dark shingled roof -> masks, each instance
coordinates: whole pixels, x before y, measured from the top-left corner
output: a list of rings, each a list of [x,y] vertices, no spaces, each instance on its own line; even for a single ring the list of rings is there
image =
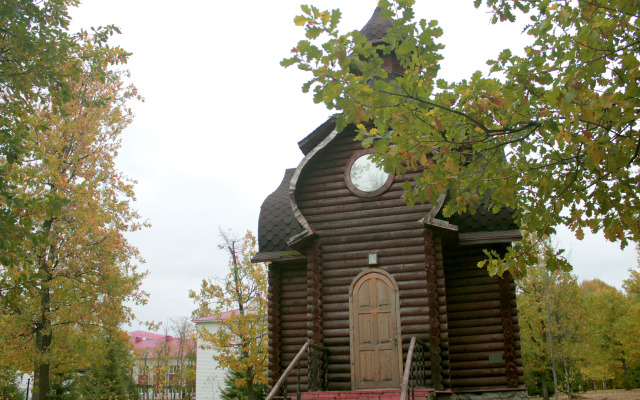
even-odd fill
[[[360,33],[367,37],[367,42],[374,44],[383,42],[383,39],[386,35],[388,29],[392,27],[393,23],[392,19],[383,19],[381,16],[382,8],[378,6],[375,10],[372,16],[365,26],[360,30]]]
[[[298,146],[305,156],[312,150],[334,130],[336,125],[334,116],[332,116],[312,132],[300,141],[298,142]]]
[[[469,212],[461,214],[455,214],[448,218],[442,216],[441,210],[435,218],[446,220],[450,223],[458,226],[458,232],[462,233],[469,232],[498,231],[519,230],[518,226],[514,222],[513,215],[515,211],[513,209],[503,208],[496,214],[481,205],[477,209],[474,215]]]
[[[258,229],[259,249],[260,253],[280,252],[293,250],[287,244],[287,240],[304,230],[295,217],[291,206],[289,194],[290,181],[296,169],[287,169],[280,185],[273,193],[266,198],[261,207]]]

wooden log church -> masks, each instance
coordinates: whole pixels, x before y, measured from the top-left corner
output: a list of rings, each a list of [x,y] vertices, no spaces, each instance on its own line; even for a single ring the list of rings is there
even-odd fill
[[[510,210],[503,209],[497,215],[480,208],[477,213],[443,218],[441,211],[444,195],[438,204],[423,204],[408,208],[402,198],[402,182],[412,179],[413,174],[391,175],[378,169],[369,159],[371,151],[362,147],[351,127],[338,133],[331,118],[298,143],[304,156],[297,168],[286,170],[281,184],[263,203],[259,219],[259,251],[253,262],[268,262],[269,385],[276,397],[317,399],[362,398],[378,399],[421,398],[490,399],[525,399],[514,282],[508,274],[501,278],[489,276],[485,270],[477,268],[477,262],[484,258],[483,249],[503,251],[510,242],[521,237]],[[381,41],[392,21],[381,18],[379,7],[361,32],[372,42]],[[385,65],[391,73],[401,73],[396,59],[389,55]]]

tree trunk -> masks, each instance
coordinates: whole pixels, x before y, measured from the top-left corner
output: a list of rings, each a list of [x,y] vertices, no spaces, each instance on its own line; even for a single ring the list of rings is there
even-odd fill
[[[546,379],[543,379],[542,384],[542,389],[543,399],[545,400],[549,400],[549,394]]]
[[[567,364],[566,359],[564,352],[564,347],[561,345],[560,347],[565,377],[565,381],[566,391],[565,391],[569,399],[572,399],[571,384],[569,376]]]
[[[628,366],[626,362],[626,359],[624,350],[620,350],[621,356],[621,362],[623,371],[623,375],[622,384],[624,389],[629,390],[631,389],[630,374]]]
[[[40,264],[40,270],[45,272],[47,278],[42,284],[40,291],[40,317],[36,326],[35,341],[36,350],[39,358],[34,373],[34,390],[32,400],[50,400],[50,349],[52,342],[52,336],[49,316],[51,303],[50,290],[48,284],[51,278],[47,262],[41,259]]]
[[[551,315],[550,311],[549,288],[550,282],[549,271],[545,269],[545,299],[548,329],[547,331],[550,349],[550,352],[552,364],[552,371],[554,383],[554,394],[555,400],[559,400],[559,393],[558,389],[556,368],[555,357],[555,351],[553,343],[553,338],[551,330]]]
[[[607,390],[607,386],[605,377],[603,376],[602,378],[603,390]]]
[[[253,379],[248,379],[246,383],[247,383],[248,396],[248,400],[254,400],[254,388]]]

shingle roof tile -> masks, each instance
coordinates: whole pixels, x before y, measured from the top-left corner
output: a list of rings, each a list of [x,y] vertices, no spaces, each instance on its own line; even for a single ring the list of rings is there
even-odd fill
[[[268,252],[293,251],[287,244],[287,240],[293,236],[300,233],[303,229],[295,217],[292,210],[290,201],[289,192],[290,181],[296,169],[287,169],[280,185],[274,192],[265,199],[260,212],[258,229],[259,249],[260,253]]]

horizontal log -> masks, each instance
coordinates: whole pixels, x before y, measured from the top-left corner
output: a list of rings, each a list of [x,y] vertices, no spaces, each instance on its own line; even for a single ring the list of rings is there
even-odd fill
[[[452,353],[465,353],[486,352],[490,352],[499,351],[503,350],[505,346],[504,342],[494,342],[492,343],[466,344],[460,345],[450,345],[449,348]]]
[[[343,189],[336,189],[327,184],[321,184],[313,192],[296,192],[296,201],[302,201],[323,199],[354,196],[350,190],[346,188],[346,183]],[[391,191],[397,191],[402,190],[402,182],[396,182],[391,185],[388,190]],[[341,172],[338,168],[327,168],[326,171],[332,173]]]
[[[385,265],[409,263],[413,263],[424,262],[424,254],[418,254],[395,256],[379,256],[378,261],[379,265]],[[365,257],[364,259],[323,262],[323,269],[326,270],[337,269],[367,267],[367,260]]]
[[[282,332],[286,331],[290,331],[305,328],[307,327],[307,323],[306,319],[301,321],[289,322],[281,322],[280,327]]]
[[[452,379],[456,379],[472,377],[485,377],[498,376],[502,377],[506,375],[506,368],[502,367],[485,368],[465,369],[458,369],[459,367],[452,371]]]
[[[280,313],[281,313],[289,307],[295,308],[304,306],[306,309],[306,307],[308,303],[305,296],[304,298],[288,299],[281,299],[279,303],[280,303]]]
[[[351,380],[351,376],[350,372],[335,372],[329,374],[329,381],[334,383],[334,384],[338,382],[350,382]]]
[[[381,265],[384,265],[382,261],[386,258],[413,255],[422,255],[424,258],[424,248],[421,246],[386,248],[381,248],[376,251]],[[356,260],[363,261],[362,265],[367,265],[368,255],[372,251],[349,251],[345,248],[345,252],[337,253],[323,254],[323,266],[332,261],[349,260]]]
[[[347,366],[350,362],[350,356],[349,354],[345,354],[335,355],[332,353],[330,353],[327,360],[329,365],[334,364],[347,364]]]
[[[429,316],[427,315],[415,315],[413,316],[401,316],[401,323],[402,329],[403,329],[408,326],[413,325],[428,325],[429,323]]]
[[[302,179],[296,186],[296,197],[301,199],[310,198],[315,198],[317,193],[327,191],[339,191],[347,188],[346,182],[342,179],[336,179],[333,177],[325,177],[322,179]],[[330,168],[331,164],[326,166]]]
[[[464,280],[478,278],[488,278],[494,282],[499,284],[501,278],[494,276],[490,276],[486,269],[481,269],[477,268],[477,262],[472,265],[476,268],[472,270],[468,270],[450,271],[448,268],[446,274],[448,280]]]
[[[338,321],[336,320],[344,321],[348,321],[349,319],[348,304],[347,302],[347,311],[333,312],[326,312],[326,309],[323,308],[323,312],[322,316],[324,321]]]
[[[348,313],[349,307],[348,301],[347,303],[328,303],[324,302],[322,307],[323,315],[328,314],[326,315],[331,314],[337,312],[342,312],[347,311]]]
[[[423,289],[417,289],[401,290],[400,293],[400,297],[403,298],[426,298],[428,294],[428,290],[425,288]]]
[[[297,371],[295,368],[286,380],[288,387],[288,394],[295,395],[297,388],[297,384],[298,380],[297,375]],[[307,392],[308,374],[307,369],[301,369],[300,374],[300,380],[301,392]]]
[[[347,319],[343,319],[339,320],[324,320],[323,325],[323,329],[342,329],[349,328],[349,320]]]
[[[392,232],[416,230],[424,230],[424,224],[418,220],[406,222],[398,222],[377,226],[361,226],[338,229],[333,229],[329,231],[324,231],[322,237],[324,241],[336,237],[343,237],[355,235],[360,235],[374,233],[382,234]]]
[[[306,310],[302,313],[292,313],[290,309],[287,309],[287,312],[283,313],[280,317],[280,321],[283,322],[295,322],[304,321],[306,322],[308,318],[307,317]],[[301,307],[296,307],[297,310]]]
[[[494,334],[486,334],[482,335],[478,334],[477,335],[461,336],[451,336],[449,340],[451,346],[457,345],[470,344],[493,343],[500,342],[504,342],[504,335],[501,333]]]
[[[329,363],[328,368],[329,373],[330,375],[334,373],[350,373],[351,371],[351,366],[349,362],[345,363],[337,363],[333,362],[335,363]]]
[[[323,309],[327,304],[332,303],[349,303],[349,298],[348,294],[341,294],[337,295],[323,295],[322,297],[323,305]]]
[[[300,285],[300,284],[304,285],[306,282],[306,272],[303,276],[302,273],[304,271],[300,271],[300,275],[296,274],[296,276],[287,276],[281,277],[280,284],[281,291],[282,290],[288,290],[288,288],[292,285]]]
[[[281,291],[280,296],[281,300],[292,299],[298,299],[302,298],[306,299],[307,295],[306,288],[305,286],[304,290],[290,291]]]
[[[479,318],[472,318],[475,316],[469,316],[468,319],[450,319],[449,324],[449,329],[452,330],[460,328],[471,328],[487,326],[499,326],[502,330],[502,317],[500,316]]]
[[[412,208],[402,205],[395,207],[388,205],[381,207],[359,209],[355,209],[351,211],[343,210],[342,207],[335,207],[333,212],[315,215],[313,213],[304,215],[312,225],[334,221],[360,220],[365,219],[392,216],[399,216],[403,214],[413,214],[415,219],[419,215],[423,215],[431,210],[431,205],[418,204]]]
[[[335,345],[329,346],[324,340],[323,344],[329,349],[329,357],[344,355],[349,356],[350,354],[350,348],[349,344],[345,345]]]
[[[405,222],[410,222],[414,221],[418,224],[422,224],[418,221],[421,217],[419,213],[407,213],[405,214],[401,214],[377,217],[364,217],[353,220],[340,220],[325,222],[315,222],[314,227],[319,231],[327,231],[337,229],[360,227],[367,226],[375,226],[379,227],[388,224],[395,224]],[[412,228],[414,229],[418,226],[414,226]]]
[[[424,252],[424,239],[418,237],[405,239],[387,240],[372,242],[359,243],[361,242],[341,244],[330,246],[322,246],[323,260],[330,261],[340,257],[340,255],[351,252],[362,251],[369,253],[374,251],[378,252],[387,249],[392,249],[410,247],[416,247]]]
[[[280,272],[280,280],[281,284],[286,282],[291,279],[299,279],[297,278],[306,279],[306,263],[299,263],[301,264],[290,265],[292,266],[287,265],[286,267],[279,268]]]
[[[417,297],[411,298],[401,297],[400,300],[400,307],[402,308],[421,307],[419,308],[426,307],[429,300],[425,297]]]
[[[425,267],[424,260],[421,261],[423,262],[413,263],[385,264],[377,267],[393,275],[404,273],[408,274],[413,273],[425,273]],[[368,265],[361,265],[360,267],[348,266],[343,268],[331,269],[323,269],[323,279],[343,278],[348,277],[352,279],[356,277],[361,272],[370,269]],[[440,284],[444,285],[444,279]]]
[[[406,333],[403,332],[401,335],[403,345],[405,343],[409,343],[412,337],[416,337],[418,339],[423,341],[424,342],[428,342],[430,337],[429,333],[426,332],[414,334]]]
[[[452,304],[466,302],[488,301],[495,300],[500,300],[500,292],[490,291],[492,292],[478,293],[470,293],[462,295],[453,295],[449,294],[447,297],[447,302]]]
[[[487,326],[476,326],[460,328],[450,328],[449,333],[452,337],[456,336],[477,335],[500,333],[504,330],[500,320],[495,323],[495,324]]]
[[[446,280],[447,284],[447,288],[456,288],[462,286],[475,286],[482,285],[489,286],[493,287],[495,291],[499,291],[499,285],[494,278],[490,277],[480,277],[461,279],[451,279],[447,273]]]
[[[287,337],[297,338],[302,337],[306,337],[307,335],[307,329],[305,328],[306,329],[285,330],[281,330],[280,335],[282,338]],[[283,349],[281,349],[281,351],[286,351]]]
[[[403,307],[401,304],[400,311],[401,316],[427,316],[428,314],[428,308],[426,307]]]
[[[331,338],[342,337],[346,337],[348,338],[350,334],[350,329],[348,328],[339,328],[335,329],[325,329],[323,330],[323,334],[325,338],[324,340],[326,341]]]
[[[402,198],[403,192],[397,190],[393,191],[388,191],[375,198],[362,198],[354,195],[349,196],[329,198],[320,198],[316,199],[312,198],[307,200],[296,197],[297,206],[306,213],[309,212],[313,214],[322,213],[326,207],[330,207],[352,205],[361,205],[365,203],[393,200],[397,200],[398,199],[404,201]]]
[[[298,352],[302,347],[304,345],[300,345],[296,344],[294,345],[281,345],[280,348],[281,352],[280,356],[281,360],[292,360]],[[302,356],[304,357],[302,358],[306,360],[306,354]]]
[[[324,345],[330,349],[332,352],[334,347],[343,346],[349,346],[349,336],[348,336],[327,337],[326,334],[323,340]]]
[[[412,325],[404,326],[402,327],[402,331],[403,335],[405,334],[409,334],[413,336],[420,334],[428,333],[430,330],[430,326],[427,324],[423,324],[419,325]]]
[[[463,311],[459,312],[449,312],[448,315],[450,321],[465,319],[470,318],[468,319],[486,318],[497,317],[501,315],[500,309],[490,309],[488,310],[476,310],[472,312]]]
[[[293,282],[293,279],[289,280],[288,278],[284,278],[280,285],[280,296],[282,293],[299,291],[306,288],[307,284],[307,278],[305,275],[304,279],[295,279],[300,282]]]
[[[470,286],[447,287],[447,295],[451,297],[460,296],[477,293],[499,293],[499,286],[491,285],[468,285]],[[515,289],[515,286],[512,288]]]
[[[455,303],[447,302],[447,307],[449,314],[459,312],[472,312],[480,310],[496,309],[500,309],[501,305],[500,300],[493,300],[489,301],[482,301],[459,303]]]
[[[360,273],[368,269],[368,266],[363,265],[358,267],[353,267],[333,269],[323,269],[323,280],[330,279],[334,279],[347,278],[352,280]]]
[[[480,352],[456,353],[452,352],[449,357],[452,367],[454,369],[458,362],[483,361],[488,361],[488,356],[489,352],[485,351]]]
[[[280,342],[282,345],[293,346],[298,346],[298,348],[301,348],[303,344],[307,341],[307,337],[291,337],[285,336],[281,338],[280,337]]]
[[[424,240],[423,235],[424,229],[422,228],[397,231],[377,232],[348,235],[344,236],[324,237],[322,239],[322,248],[324,252],[340,251],[340,246],[355,243],[361,243],[365,245],[370,242],[374,247],[379,247],[378,244],[388,242],[393,242],[403,240],[418,238],[422,241]],[[368,203],[377,207],[379,203]],[[358,204],[354,207],[361,207],[365,205]],[[398,202],[404,202],[404,199],[399,199]]]
[[[455,366],[456,370],[469,370],[487,368],[492,368],[496,367],[496,364],[490,363],[487,356],[487,358],[479,360],[463,361],[459,361],[455,362]]]

